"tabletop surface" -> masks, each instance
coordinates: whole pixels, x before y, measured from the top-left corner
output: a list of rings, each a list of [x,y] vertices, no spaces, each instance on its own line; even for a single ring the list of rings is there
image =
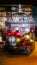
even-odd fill
[[[35,48],[33,52],[31,52],[33,53],[29,55],[31,56],[19,55],[13,55],[15,56],[10,55],[7,53],[6,53],[0,49],[0,65],[37,65],[37,42],[35,42]]]

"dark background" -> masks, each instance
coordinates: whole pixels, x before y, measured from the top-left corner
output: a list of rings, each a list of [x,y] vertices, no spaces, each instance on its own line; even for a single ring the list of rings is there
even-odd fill
[[[23,4],[28,4],[37,5],[37,0],[0,0],[0,4],[20,4],[18,3]]]
[[[35,26],[37,27],[37,6],[32,6],[32,14],[34,18],[35,22]]]

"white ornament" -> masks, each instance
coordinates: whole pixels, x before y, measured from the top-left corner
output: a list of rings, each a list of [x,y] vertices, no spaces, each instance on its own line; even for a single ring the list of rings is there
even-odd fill
[[[8,41],[11,43],[14,43],[15,41],[15,37],[9,37]]]

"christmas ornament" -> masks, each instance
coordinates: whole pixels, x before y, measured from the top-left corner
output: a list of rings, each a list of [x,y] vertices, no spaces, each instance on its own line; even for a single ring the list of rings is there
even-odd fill
[[[16,42],[17,44],[21,42],[21,38],[16,38]]]
[[[14,43],[15,41],[15,36],[14,38],[13,36],[11,41]]]
[[[22,46],[26,46],[26,41],[25,41],[21,43]]]
[[[15,37],[9,37],[8,40],[10,43],[14,43],[15,41]]]
[[[25,40],[25,37],[23,36],[22,35],[21,40]]]
[[[12,36],[15,36],[15,32],[13,30],[12,32]]]
[[[7,33],[8,36],[14,36],[14,31],[10,30],[8,30]]]
[[[8,30],[7,33],[8,36],[11,36],[12,35],[12,31],[10,30]]]
[[[30,31],[32,34],[34,31],[34,29],[31,28]]]
[[[34,40],[30,39],[30,42],[34,42]]]
[[[30,39],[30,36],[29,35],[25,35],[25,36],[26,39]]]
[[[8,40],[11,44],[11,37],[9,37]]]
[[[15,35],[16,37],[20,37],[21,35],[19,31],[17,30],[15,33]]]
[[[7,32],[7,36],[11,36],[11,33],[9,32]]]
[[[32,33],[30,33],[30,39],[34,39],[35,41],[35,35]]]

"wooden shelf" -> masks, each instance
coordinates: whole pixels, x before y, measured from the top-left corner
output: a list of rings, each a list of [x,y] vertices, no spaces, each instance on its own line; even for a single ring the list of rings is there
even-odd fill
[[[17,6],[19,5],[15,5],[9,4],[11,5],[0,5],[1,6]],[[21,5],[24,6],[31,7],[33,5]]]
[[[22,14],[26,12],[28,12],[32,13],[32,11],[27,11],[23,12],[12,12],[13,14],[18,13],[18,14]]]

